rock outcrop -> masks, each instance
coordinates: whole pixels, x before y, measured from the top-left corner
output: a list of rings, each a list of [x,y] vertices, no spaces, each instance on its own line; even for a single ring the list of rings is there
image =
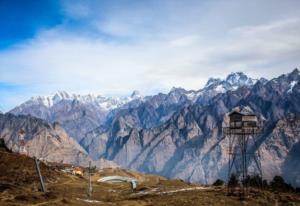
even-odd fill
[[[12,114],[0,114],[0,139],[3,139],[7,147],[14,152],[21,152],[33,157],[34,156],[40,159],[51,162],[64,163],[86,166],[88,165],[89,161],[92,161],[86,152],[74,139],[70,138],[61,126],[57,123],[51,124],[41,119],[23,115],[16,116]],[[100,168],[107,167],[113,167],[117,166],[113,162],[105,160],[97,161],[92,163]]]

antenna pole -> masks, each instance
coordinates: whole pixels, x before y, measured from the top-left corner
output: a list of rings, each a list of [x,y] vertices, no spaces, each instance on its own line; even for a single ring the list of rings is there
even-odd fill
[[[88,187],[88,197],[91,198],[92,197],[92,193],[93,189],[92,188],[91,173],[91,161],[89,161],[89,172]]]
[[[34,157],[36,169],[38,176],[39,176],[41,188],[42,192],[46,192],[46,190],[42,175],[40,170],[39,163],[40,165],[40,161],[35,157]]]

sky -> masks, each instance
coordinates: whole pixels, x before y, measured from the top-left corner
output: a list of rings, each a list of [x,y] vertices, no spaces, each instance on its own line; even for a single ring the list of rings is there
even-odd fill
[[[31,0],[0,0],[0,110],[7,111],[27,100],[32,96],[52,94],[60,90],[81,94],[94,93],[112,96],[128,95],[135,89],[146,95],[169,91],[173,86],[188,89],[199,89],[204,86],[209,77],[226,77],[229,73],[241,71],[254,78],[264,77],[269,79],[291,71],[300,65],[300,0],[140,0],[45,0],[41,1]]]

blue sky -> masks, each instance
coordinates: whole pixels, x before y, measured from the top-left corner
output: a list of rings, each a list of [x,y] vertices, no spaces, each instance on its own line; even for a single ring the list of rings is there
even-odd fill
[[[76,93],[99,93],[107,95],[126,95],[137,89],[146,95],[161,91],[166,92],[173,86],[189,89],[200,89],[209,77],[223,77],[230,72],[242,71],[253,77],[261,77],[272,78],[282,73],[286,73],[299,66],[300,56],[300,0],[251,0],[154,0],[106,0],[64,0],[60,1],[46,0],[41,1],[31,0],[0,0],[0,110],[8,111],[32,96],[53,94],[60,89]]]

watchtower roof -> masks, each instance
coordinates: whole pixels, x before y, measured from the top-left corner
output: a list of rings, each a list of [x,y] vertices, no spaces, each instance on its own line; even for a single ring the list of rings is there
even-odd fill
[[[231,111],[233,112],[229,113],[229,116],[231,116],[235,114],[237,114],[243,116],[256,116],[255,113],[248,111],[239,111],[241,112],[235,111]]]

